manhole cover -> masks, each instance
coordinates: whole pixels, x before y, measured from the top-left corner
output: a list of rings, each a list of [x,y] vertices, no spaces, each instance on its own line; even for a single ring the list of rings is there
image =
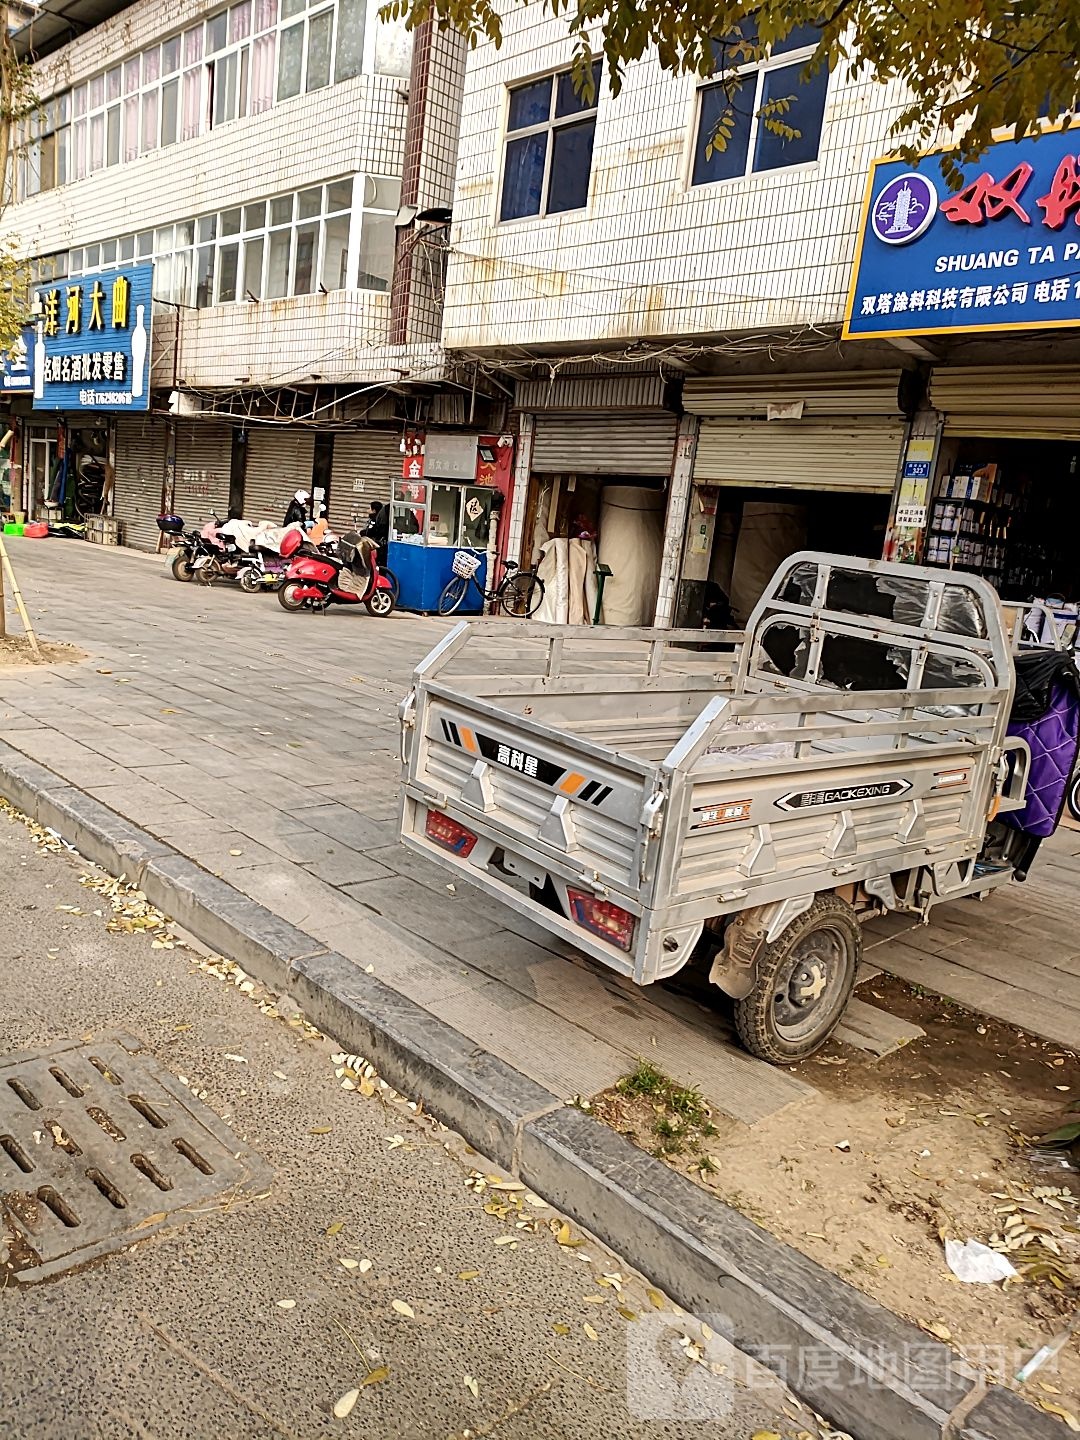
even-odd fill
[[[243,1145],[214,1114],[128,1036],[116,1035],[85,1044],[61,1043],[44,1050],[0,1059],[0,1207],[16,1238],[9,1257],[21,1282],[41,1280],[189,1218],[191,1209],[219,1197],[266,1187],[269,1168]]]

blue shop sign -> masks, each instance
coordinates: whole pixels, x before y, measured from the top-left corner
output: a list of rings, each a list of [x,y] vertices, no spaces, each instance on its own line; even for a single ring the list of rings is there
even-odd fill
[[[31,394],[33,389],[32,351],[33,331],[26,330],[16,338],[3,358],[2,376],[0,376],[0,389],[5,394]]]
[[[909,336],[1080,325],[1080,126],[998,143],[962,169],[962,188],[950,187],[944,178],[941,155],[923,157],[916,166],[904,161],[881,159],[872,164],[864,203],[844,327],[844,337]]]
[[[149,405],[152,310],[152,264],[148,264],[79,276],[37,289],[33,346],[33,408],[37,410],[147,410]]]

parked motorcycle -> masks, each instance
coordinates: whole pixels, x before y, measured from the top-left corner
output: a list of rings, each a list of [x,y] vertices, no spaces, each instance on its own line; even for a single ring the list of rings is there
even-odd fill
[[[164,514],[157,517],[157,525],[160,532],[165,535],[174,551],[170,565],[173,578],[182,582],[191,582],[196,578],[197,572],[206,572],[198,577],[207,580],[213,578],[213,572],[225,547],[217,537],[218,523],[216,517],[198,530],[192,529],[185,531],[182,517],[174,514]]]
[[[340,536],[336,554],[300,552],[299,543],[292,547],[293,559],[283,584],[277,593],[282,607],[289,611],[308,609],[320,611],[333,604],[353,605],[364,604],[371,616],[384,617],[391,615],[395,604],[393,588],[378,566],[376,541],[349,530]]]

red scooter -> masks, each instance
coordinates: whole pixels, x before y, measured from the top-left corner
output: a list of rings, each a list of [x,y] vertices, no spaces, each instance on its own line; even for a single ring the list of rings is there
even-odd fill
[[[302,543],[299,535],[285,537],[281,552],[293,555],[283,583],[277,593],[280,604],[288,611],[306,609],[321,611],[331,604],[353,605],[364,604],[372,616],[385,617],[392,613],[395,604],[392,584],[378,569],[376,541],[352,531],[341,534],[337,555],[310,552],[310,547],[304,546],[305,553],[297,553]]]

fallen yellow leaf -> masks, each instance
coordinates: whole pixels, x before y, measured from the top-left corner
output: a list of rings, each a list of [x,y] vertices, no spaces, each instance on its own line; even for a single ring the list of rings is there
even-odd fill
[[[781,1440],[780,1433],[773,1431],[757,1431],[751,1438],[751,1440]]]
[[[599,1295],[587,1295],[582,1297],[584,1303],[587,1303],[597,1305],[602,1305],[605,1303],[603,1297]]]
[[[552,1326],[553,1331],[558,1335],[563,1336],[569,1334],[569,1326],[563,1323],[554,1323]]]
[[[276,1302],[277,1307],[286,1310],[294,1309],[297,1303],[295,1299],[284,1299]]]
[[[458,1279],[465,1281],[472,1280],[479,1277],[481,1272],[478,1270],[465,1270],[467,1271],[458,1272]]]
[[[665,1301],[663,1295],[659,1292],[653,1289],[648,1289],[646,1292],[648,1299],[655,1309],[662,1310],[665,1308]]]
[[[367,1274],[373,1267],[373,1261],[367,1257],[358,1261],[358,1268],[361,1274]]]
[[[626,1307],[620,1306],[618,1309],[618,1314],[628,1321],[635,1321],[638,1317],[634,1311]]]
[[[496,1238],[493,1243],[497,1246],[501,1246],[516,1243],[516,1237],[512,1235],[505,1235]]]
[[[560,1245],[568,1245],[571,1241],[572,1233],[569,1224],[564,1221],[560,1226],[556,1234],[556,1239]]]
[[[359,1389],[353,1389],[344,1393],[333,1406],[333,1414],[336,1419],[346,1419],[352,1411],[359,1396]]]
[[[392,1308],[398,1313],[408,1318],[415,1318],[415,1313],[412,1307],[406,1302],[396,1299],[392,1303]]]
[[[351,1258],[339,1258],[339,1263],[346,1269],[351,1271],[358,1268],[360,1262],[358,1260]]]
[[[933,1321],[923,1326],[924,1330],[943,1341],[948,1341],[952,1339],[952,1332],[940,1321]]]
[[[316,1136],[325,1135],[332,1133],[332,1126],[317,1126],[310,1129],[309,1133]]]
[[[331,1237],[335,1236],[341,1232],[344,1227],[345,1222],[342,1220],[336,1220],[329,1225],[325,1231],[326,1236]]]
[[[598,1340],[598,1332],[587,1322],[583,1324],[583,1331],[589,1339],[594,1341]]]
[[[361,1380],[360,1384],[361,1388],[383,1382],[388,1378],[390,1373],[389,1366],[382,1365],[373,1369]]]
[[[478,1396],[478,1382],[470,1375],[466,1374],[463,1378],[463,1384],[472,1394],[476,1399]]]
[[[1053,1402],[1034,1397],[1037,1405],[1045,1412],[1054,1415],[1063,1420],[1069,1429],[1075,1433],[1080,1433],[1080,1421],[1069,1411]]]

